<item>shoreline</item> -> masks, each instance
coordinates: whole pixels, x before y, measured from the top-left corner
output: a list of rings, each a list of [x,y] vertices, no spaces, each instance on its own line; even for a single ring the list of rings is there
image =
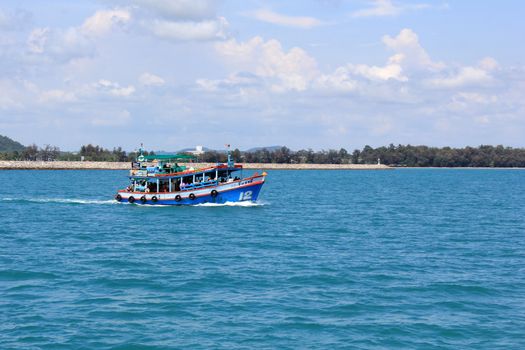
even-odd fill
[[[393,166],[379,164],[291,164],[269,163],[235,163],[242,164],[244,169],[251,170],[384,170],[407,169],[440,169],[491,170],[525,170],[525,167],[415,167]],[[3,170],[130,170],[130,162],[105,162],[83,161],[52,161],[48,162],[40,161],[6,161],[0,160],[0,171]],[[209,167],[215,165],[215,163],[178,163],[181,165],[197,168]]]
[[[130,170],[130,162],[102,162],[80,161],[52,161],[48,162],[40,161],[0,161],[0,170]],[[265,163],[235,163],[242,164],[244,169],[251,170],[392,170],[396,168],[385,165],[371,164],[287,164]],[[180,165],[191,166],[195,168],[201,168],[213,166],[216,163],[179,163]]]

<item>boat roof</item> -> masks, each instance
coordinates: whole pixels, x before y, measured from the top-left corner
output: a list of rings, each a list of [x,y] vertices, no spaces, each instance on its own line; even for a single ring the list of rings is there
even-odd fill
[[[163,173],[159,173],[143,175],[132,175],[128,177],[133,178],[165,178],[182,177],[197,174],[205,173],[211,171],[217,170],[222,171],[240,171],[244,167],[240,164],[235,164],[232,166],[228,166],[228,164],[219,164],[214,166],[209,167],[190,170],[185,170],[180,172],[164,174]]]
[[[196,158],[195,156],[186,154],[161,154],[157,155],[147,155],[143,156],[144,161],[163,160],[170,160],[174,161],[179,160],[195,160]]]

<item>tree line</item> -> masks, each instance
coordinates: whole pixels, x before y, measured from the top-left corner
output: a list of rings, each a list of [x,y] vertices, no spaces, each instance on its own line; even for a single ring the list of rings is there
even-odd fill
[[[310,149],[293,151],[286,147],[271,149],[260,149],[250,152],[243,152],[238,149],[232,150],[232,156],[235,161],[249,163],[277,163],[300,164],[376,164],[379,160],[382,164],[405,167],[525,167],[525,148],[516,148],[499,146],[482,145],[478,147],[466,147],[462,148],[397,145],[391,145],[375,148],[369,146],[349,152],[345,148],[316,151]],[[63,152],[56,146],[46,145],[41,148],[33,144],[19,151],[0,152],[0,160],[6,160],[77,161],[81,160],[90,161],[125,162],[136,160],[137,152],[127,152],[118,147],[111,150],[95,145],[90,144],[82,146],[78,152]],[[197,162],[224,162],[228,159],[226,152],[216,151],[208,151],[198,156]],[[145,151],[145,155],[154,153]]]
[[[302,164],[374,164],[378,162],[388,165],[406,167],[525,167],[525,148],[483,145],[476,147],[455,148],[447,147],[440,148],[436,147],[404,145],[391,145],[375,148],[367,145],[361,150],[357,149],[350,153],[346,149],[313,151],[312,149],[293,151],[286,147],[282,147],[271,151],[263,149],[252,152],[242,152],[236,149],[232,152],[234,160],[249,163],[279,163]],[[209,151],[199,157],[204,162],[226,161],[226,154],[215,151]]]
[[[81,146],[79,152],[65,152],[60,150],[59,147],[48,145],[41,147],[33,144],[19,151],[0,152],[0,160],[14,160],[37,161],[95,161],[118,162],[123,162],[134,161],[138,155],[137,152],[126,152],[120,147],[113,148],[113,150],[106,149],[97,145],[90,144]],[[144,150],[143,155],[154,154],[154,152]]]

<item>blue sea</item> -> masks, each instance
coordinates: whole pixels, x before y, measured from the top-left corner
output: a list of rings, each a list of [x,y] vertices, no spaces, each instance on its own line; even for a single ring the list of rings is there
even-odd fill
[[[117,189],[126,186],[126,171],[0,171],[0,349],[492,349],[525,349],[525,170],[398,169],[391,171],[270,171],[258,203],[240,206],[149,207],[117,203],[111,199]]]

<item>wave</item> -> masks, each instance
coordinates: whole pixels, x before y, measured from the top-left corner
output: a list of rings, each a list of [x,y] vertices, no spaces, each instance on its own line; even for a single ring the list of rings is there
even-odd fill
[[[25,202],[36,203],[53,203],[74,204],[122,204],[112,199],[106,200],[83,199],[67,198],[2,198],[1,201]]]
[[[236,202],[214,203],[205,203],[193,205],[193,206],[198,207],[258,207],[268,205],[268,203],[259,201],[254,202],[248,201],[243,201],[241,202]]]
[[[126,202],[119,202],[113,199],[103,200],[68,198],[17,198],[8,197],[4,198],[1,198],[0,201],[35,203],[49,203],[72,204],[100,205],[131,204]],[[210,203],[195,204],[189,206],[196,207],[258,207],[268,205],[268,203],[260,201],[255,202],[247,201],[241,202]],[[146,205],[139,205],[142,207],[173,207],[170,205],[161,205],[159,204],[155,205],[150,204]]]

